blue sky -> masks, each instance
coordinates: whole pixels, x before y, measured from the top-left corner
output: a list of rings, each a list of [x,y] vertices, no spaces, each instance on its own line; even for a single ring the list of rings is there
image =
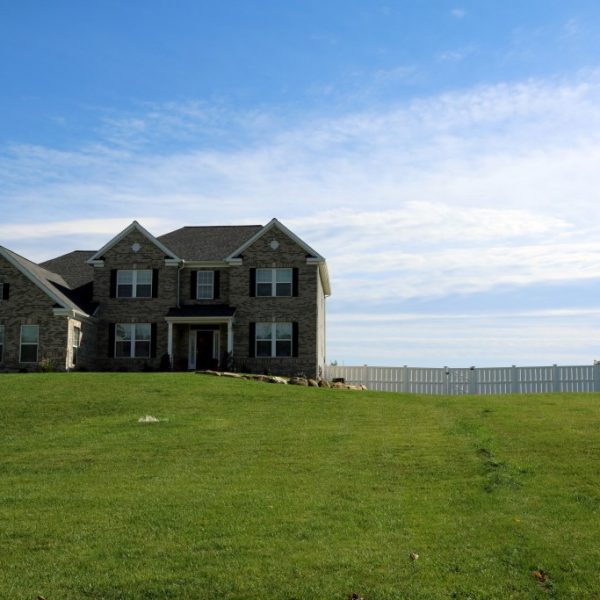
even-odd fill
[[[135,218],[157,235],[185,224],[267,223],[274,215],[327,257],[334,289],[328,304],[328,357],[341,363],[429,366],[500,366],[510,364],[589,364],[600,356],[600,4],[591,1],[365,2],[347,1],[146,2],[0,2],[0,243],[37,261],[75,249],[96,249]]]

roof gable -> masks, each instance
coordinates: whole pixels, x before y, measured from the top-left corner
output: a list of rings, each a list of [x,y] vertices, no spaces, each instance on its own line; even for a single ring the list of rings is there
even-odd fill
[[[71,291],[67,283],[61,276],[42,267],[4,247],[0,246],[0,255],[45,293],[56,304],[61,308],[77,312],[86,315],[88,314],[66,294]]]
[[[275,218],[273,218],[270,222],[259,230],[251,237],[229,255],[225,260],[231,260],[235,259],[259,239],[274,228],[277,229],[292,240],[306,252],[309,258],[316,259],[323,262],[325,259],[307,244]]]
[[[110,249],[122,240],[133,231],[138,231],[165,254],[166,258],[174,260],[180,260],[178,256],[150,233],[136,221],[134,220],[130,225],[113,238],[92,256],[87,261],[88,264],[92,264],[96,261],[101,261],[104,254]]]

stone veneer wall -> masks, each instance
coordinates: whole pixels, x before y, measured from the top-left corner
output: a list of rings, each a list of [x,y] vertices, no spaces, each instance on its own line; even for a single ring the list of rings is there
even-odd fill
[[[104,267],[95,267],[94,272],[94,299],[101,304],[96,314],[98,321],[96,350],[97,354],[96,367],[101,369],[118,370],[140,370],[147,366],[154,368],[159,368],[161,356],[167,351],[168,328],[165,318],[169,308],[175,306],[177,293],[177,266],[165,266],[165,255],[143,235],[137,231],[133,231],[107,251],[104,257]],[[157,323],[156,357],[135,359],[108,357],[109,323]],[[158,298],[141,299],[133,298],[110,298],[110,278],[112,269],[159,269]],[[137,242],[142,247],[137,253],[132,250],[132,245]]]
[[[53,369],[62,370],[66,369],[66,355],[68,328],[68,319],[64,316],[55,316],[53,312],[54,302],[37,286],[6,260],[0,257],[0,282],[8,282],[11,288],[8,301],[0,301],[0,324],[5,326],[3,360],[0,364],[0,370],[37,369],[37,364],[27,363],[20,363],[20,336],[21,324],[39,325],[38,362],[45,358],[50,358]]]
[[[259,239],[243,253],[243,265],[230,269],[229,303],[236,308],[234,331],[234,359],[236,369],[256,373],[269,372],[274,374],[291,375],[302,373],[310,377],[318,376],[318,352],[317,348],[318,316],[318,266],[306,264],[306,253],[302,248],[278,230],[274,229]],[[249,353],[249,322],[274,322],[298,322],[299,332],[298,357],[264,358],[250,358]],[[253,297],[249,296],[250,268],[274,268],[298,267],[299,281],[299,293],[297,297]],[[280,246],[274,251],[269,244],[275,239]]]

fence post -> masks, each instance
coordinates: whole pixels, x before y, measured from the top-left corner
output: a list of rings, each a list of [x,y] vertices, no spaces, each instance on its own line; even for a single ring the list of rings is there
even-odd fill
[[[600,392],[600,362],[595,362],[593,367],[594,377],[594,391],[599,392]]]
[[[444,369],[444,395],[450,395],[450,380],[449,382],[450,375],[449,370],[447,366],[445,366]]]
[[[477,387],[478,381],[477,372],[475,367],[471,367],[469,371],[469,379],[468,394],[477,394]]]
[[[368,367],[365,363],[362,368],[362,382],[364,386],[368,388]]]
[[[553,366],[553,391],[555,392],[559,392],[560,390],[560,373],[559,368],[555,363]]]
[[[408,373],[408,369],[407,365],[404,365],[403,369],[402,390],[403,392],[408,393],[409,391]]]
[[[519,389],[518,374],[516,365],[512,365],[511,370],[511,393],[519,393]]]

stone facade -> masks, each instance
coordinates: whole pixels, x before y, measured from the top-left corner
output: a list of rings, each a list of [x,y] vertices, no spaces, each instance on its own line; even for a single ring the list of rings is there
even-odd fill
[[[8,300],[0,300],[0,325],[4,325],[4,343],[2,360],[0,370],[37,370],[39,361],[47,359],[55,370],[63,370],[67,368],[67,339],[69,326],[67,317],[54,315],[54,303],[45,293],[9,262],[0,256],[0,283],[9,283],[10,295]],[[38,325],[38,334],[37,363],[20,361],[21,340],[21,325]]]
[[[236,369],[250,372],[292,375],[302,373],[310,377],[319,376],[317,352],[318,267],[314,265],[306,265],[306,251],[278,230],[260,238],[243,252],[243,265],[231,268],[229,297],[231,305],[236,307],[234,346],[234,359]],[[249,338],[250,324],[259,322],[298,322],[298,356],[286,358],[258,358],[249,356]],[[287,268],[298,268],[298,297],[252,297],[249,293],[251,268]],[[276,250],[271,247],[272,241],[278,242]]]
[[[161,357],[167,350],[167,324],[164,317],[177,300],[177,266],[165,266],[165,254],[139,231],[133,231],[109,249],[103,257],[105,266],[95,268],[94,277],[94,300],[100,305],[95,315],[97,321],[96,350],[96,368],[108,370],[140,370],[144,368],[159,368]],[[109,348],[110,326],[119,323],[147,323],[156,325],[155,355],[147,358],[115,358],[113,345]],[[158,271],[158,289],[153,298],[123,298],[111,297],[111,272],[121,269],[128,270],[134,269]],[[140,249],[136,252],[132,249],[137,243]]]

